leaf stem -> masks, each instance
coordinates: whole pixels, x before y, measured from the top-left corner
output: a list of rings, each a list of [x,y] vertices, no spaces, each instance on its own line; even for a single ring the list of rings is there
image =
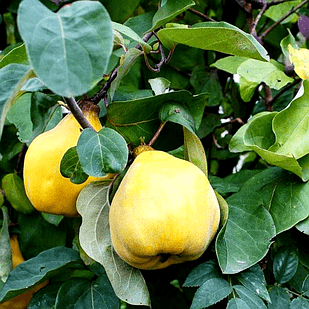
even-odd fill
[[[77,120],[83,129],[88,128],[95,130],[94,129],[84,115],[81,109],[78,104],[73,97],[69,97],[71,98],[66,98],[66,102],[76,120]]]

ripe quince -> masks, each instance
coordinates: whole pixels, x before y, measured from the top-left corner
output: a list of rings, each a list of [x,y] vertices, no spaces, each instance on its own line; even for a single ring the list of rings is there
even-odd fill
[[[81,133],[81,126],[70,112],[54,128],[39,135],[32,141],[26,153],[25,157],[23,174],[26,193],[34,208],[41,212],[69,216],[77,216],[76,203],[79,192],[90,182],[102,179],[97,177],[88,177],[87,181],[81,184],[75,184],[71,182],[69,178],[63,177],[60,172],[60,164],[63,156],[69,148],[76,146],[79,137]],[[96,131],[99,131],[102,127],[98,117],[98,111],[92,108],[88,108],[83,111],[84,115]]]
[[[43,282],[37,286],[33,287],[32,289],[28,290],[24,293],[19,295],[4,302],[0,304],[0,309],[26,309],[33,296],[33,294],[48,284],[48,280],[44,282]],[[12,260],[13,268],[14,268],[21,263],[25,261],[22,254],[20,248],[17,235],[13,234],[10,238],[10,242],[12,253]]]
[[[110,228],[112,243],[115,250],[120,257],[131,266],[142,269],[160,269],[175,264],[197,259],[203,254],[217,231],[220,219],[220,213],[218,201],[206,175],[200,169],[190,162],[175,157],[162,151],[146,151],[138,155],[131,165],[119,186],[112,201],[110,211]]]

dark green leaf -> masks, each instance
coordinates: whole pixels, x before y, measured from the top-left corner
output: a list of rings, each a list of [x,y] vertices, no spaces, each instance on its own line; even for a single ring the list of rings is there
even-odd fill
[[[39,212],[34,212],[30,215],[26,215],[19,213],[18,218],[18,224],[20,232],[19,236],[20,246],[23,253],[25,259],[28,259],[34,257],[42,251],[58,246],[65,246],[68,232],[67,226],[63,224],[56,226],[47,222]]]
[[[245,301],[250,308],[261,309],[265,309],[267,308],[265,304],[261,298],[254,292],[253,292],[245,287],[240,285],[234,285],[233,288],[241,299]]]
[[[164,102],[169,102],[173,101],[182,103],[184,102],[188,105],[191,114],[197,127],[200,125],[207,100],[208,95],[204,94],[193,96],[190,92],[182,90],[183,91],[175,91],[154,96],[142,98],[136,100],[116,101],[109,105],[108,110],[108,114],[109,116],[106,125],[115,129],[129,142],[134,146],[140,145],[140,138],[144,136],[146,144],[151,139],[157,130],[160,124],[158,113],[160,108]],[[171,138],[175,139],[175,135]]]
[[[275,286],[270,289],[269,293],[271,301],[272,302],[268,305],[268,309],[289,309],[290,307],[290,298],[288,293],[284,288]]]
[[[254,293],[268,302],[270,302],[270,297],[267,290],[265,277],[263,272],[259,265],[254,265],[249,269],[245,271],[244,271],[237,275],[237,279],[249,290]]]
[[[304,299],[306,298],[296,297],[298,298],[293,299],[291,303],[290,302],[290,306],[289,309],[309,309],[309,304],[308,300]]]
[[[302,290],[302,292],[305,294],[303,295],[309,296],[309,275],[307,275],[303,283]]]
[[[88,177],[88,176],[83,170],[81,166],[77,152],[77,147],[75,146],[76,147],[69,148],[64,155],[61,161],[60,166],[60,170],[61,174],[65,177],[70,178],[71,182],[76,184],[80,184],[86,181]]]
[[[86,308],[107,309],[118,308],[119,304],[119,300],[116,296],[110,284],[106,275],[104,276],[99,276],[96,280],[92,282],[86,279],[82,278],[73,278],[63,283],[59,290],[55,304],[55,308],[60,309],[71,308],[82,309]]]
[[[45,251],[44,251],[37,256],[22,263],[15,267],[10,274],[0,293],[0,301],[4,301],[20,294],[27,290],[28,288],[36,285],[58,274],[67,268],[79,268],[84,267],[77,251],[64,247],[56,247]]]
[[[54,308],[55,303],[58,291],[62,283],[63,282],[56,282],[54,283],[50,283],[46,286],[34,294],[28,306],[28,309],[45,309]]]
[[[245,301],[239,298],[232,298],[234,299],[230,299],[228,303],[227,309],[252,309]]]
[[[297,270],[298,264],[298,258],[297,254],[292,248],[288,247],[280,247],[274,259],[273,264],[273,272],[276,280],[278,284],[282,284],[288,282],[295,274]]]
[[[267,210],[263,206],[263,201],[259,195],[251,191],[250,194],[240,192],[233,195],[226,200],[229,206],[229,215],[228,220],[225,226],[220,232],[216,241],[216,250],[220,267],[224,273],[237,273],[252,266],[264,257],[268,251],[272,238],[275,234],[275,230],[272,218]]]
[[[202,263],[194,268],[190,273],[186,279],[183,285],[185,287],[201,286],[202,285],[208,280],[214,278],[221,278],[220,271],[217,264],[214,260],[211,260],[206,262]]]
[[[185,127],[189,130],[195,133],[195,127],[194,120],[191,114],[189,108],[184,104],[186,103],[172,102],[165,102],[161,107],[159,111],[159,118],[161,122],[165,122],[169,121],[180,124],[181,125]]]
[[[99,177],[103,177],[110,173],[120,173],[126,166],[128,158],[128,150],[127,145],[123,137],[114,130],[109,128],[103,128],[98,132],[91,129],[86,129],[82,132],[77,144],[77,151],[82,168],[89,175]]]
[[[203,285],[198,288],[194,296],[190,309],[206,308],[218,302],[228,296],[232,291],[232,289],[229,283],[225,280],[221,278],[214,278],[207,280]]]
[[[79,95],[86,92],[94,87],[96,83],[100,80],[107,67],[112,50],[113,44],[113,35],[111,21],[109,16],[106,10],[100,2],[96,1],[79,1],[67,6],[63,6],[57,13],[51,11],[38,0],[24,0],[19,7],[18,12],[18,23],[20,33],[27,47],[27,52],[34,70],[45,85],[56,93],[60,95],[69,97]]]

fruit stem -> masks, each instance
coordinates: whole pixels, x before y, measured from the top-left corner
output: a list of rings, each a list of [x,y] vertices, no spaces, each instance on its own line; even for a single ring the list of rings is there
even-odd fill
[[[79,123],[83,129],[88,128],[95,130],[94,129],[84,115],[81,109],[73,97],[69,97],[71,98],[66,98],[66,101],[69,108],[75,118]]]
[[[148,146],[152,146],[156,141],[160,134],[166,123],[167,122],[162,122],[159,127],[158,129],[148,144]]]

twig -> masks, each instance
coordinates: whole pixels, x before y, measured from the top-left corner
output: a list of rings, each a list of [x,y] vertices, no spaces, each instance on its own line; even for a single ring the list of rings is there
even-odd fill
[[[252,33],[255,37],[257,35],[256,30],[257,25],[259,22],[263,14],[264,14],[268,7],[268,3],[267,5],[266,0],[263,0],[263,4],[262,8],[256,17],[252,24],[251,35]]]
[[[192,8],[189,8],[188,11],[190,11],[190,12],[203,18],[204,19],[214,22],[215,22],[217,21],[213,19],[207,15],[202,13],[202,12],[199,11]]]
[[[67,105],[69,106],[70,110],[75,118],[79,123],[83,129],[88,128],[94,129],[87,119],[85,117],[81,109],[73,97],[69,98],[66,98]]]
[[[271,111],[273,110],[272,103],[272,95],[270,87],[268,85],[264,84],[265,97],[265,101],[266,111]]]
[[[167,122],[162,122],[159,127],[158,129],[148,144],[148,146],[152,146],[156,141],[160,134],[166,123]]]
[[[98,104],[101,99],[107,100],[107,93],[110,86],[113,81],[117,76],[118,67],[116,67],[112,72],[109,79],[106,82],[99,92],[94,95],[90,100],[92,102],[96,104]],[[108,104],[109,103],[105,101],[105,105],[107,106]]]
[[[276,27],[284,20],[294,13],[300,8],[307,3],[308,3],[309,0],[305,0],[303,1],[289,12],[277,21],[267,29],[260,35],[260,40],[263,40],[266,35],[267,35]]]

